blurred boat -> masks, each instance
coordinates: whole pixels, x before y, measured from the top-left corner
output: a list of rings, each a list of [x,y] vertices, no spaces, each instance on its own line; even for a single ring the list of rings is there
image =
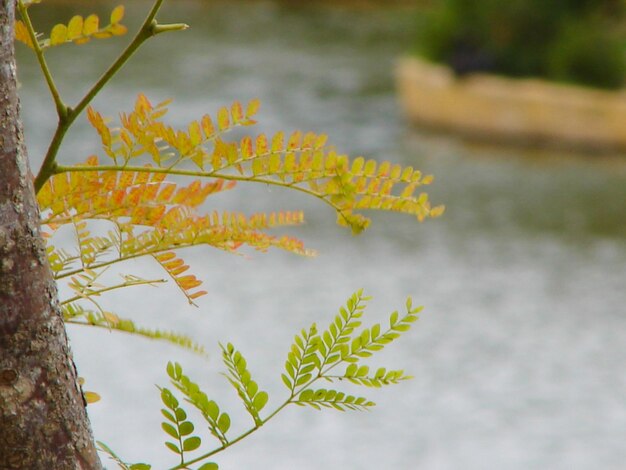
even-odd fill
[[[432,63],[416,57],[406,57],[399,60],[396,71],[396,75],[400,104],[409,121],[420,126],[457,133],[475,139],[537,147],[561,147],[586,151],[626,151],[626,91],[613,92],[545,81],[537,79],[516,79],[481,73],[474,73],[458,77],[449,67]]]

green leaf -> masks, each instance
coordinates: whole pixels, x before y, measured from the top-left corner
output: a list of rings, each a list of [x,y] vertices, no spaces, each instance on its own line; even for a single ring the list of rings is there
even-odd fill
[[[200,447],[201,443],[201,439],[197,436],[193,436],[188,438],[183,441],[183,450],[188,452],[191,451],[195,450]]]
[[[143,463],[137,463],[130,465],[129,468],[131,470],[149,470],[152,468],[151,465]]]
[[[299,377],[299,378],[296,382],[296,386],[300,386],[305,384],[311,379],[312,375],[309,373],[310,374],[305,374]]]
[[[269,398],[268,394],[266,393],[267,392],[261,391],[254,397],[253,401],[253,405],[257,411],[261,411],[267,403]]]
[[[220,412],[219,407],[215,401],[211,400],[210,400],[207,405],[206,409],[208,417],[212,419],[213,421],[217,421]]]
[[[194,431],[194,427],[193,423],[189,421],[185,421],[179,425],[179,432],[181,436],[186,436],[190,434]]]
[[[186,413],[182,408],[177,408],[175,411],[175,415],[178,421],[179,422],[184,420],[187,418],[187,414]]]
[[[291,390],[292,386],[292,382],[289,379],[285,374],[281,374],[281,378],[286,387]]]
[[[203,464],[200,468],[199,466],[198,470],[218,470],[218,468],[219,468],[217,464],[212,462],[211,462]]]
[[[169,435],[177,439],[179,438],[179,435],[177,431],[173,426],[168,423],[162,423],[161,426],[164,431]]]
[[[171,442],[165,442],[166,447],[167,447],[172,451],[177,454],[181,454],[181,452],[178,446],[175,444]]]
[[[164,409],[161,409],[161,412],[165,418],[172,422],[176,423],[177,422],[174,416],[168,411]]]
[[[217,422],[218,429],[224,434],[229,430],[231,422],[229,415],[226,413],[222,413],[219,417],[218,421]]]

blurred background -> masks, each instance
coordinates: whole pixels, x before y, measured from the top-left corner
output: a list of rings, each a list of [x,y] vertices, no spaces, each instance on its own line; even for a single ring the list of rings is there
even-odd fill
[[[160,470],[177,460],[162,444],[158,392],[153,384],[166,384],[165,363],[176,359],[233,417],[233,430],[244,429],[249,420],[223,377],[217,341],[231,341],[242,350],[259,385],[270,392],[270,407],[285,397],[279,375],[294,333],[314,322],[325,324],[352,292],[361,288],[374,297],[369,310],[371,321],[382,321],[410,295],[426,308],[412,331],[372,363],[406,370],[416,379],[388,389],[362,392],[380,405],[368,413],[317,412],[299,408],[285,411],[263,429],[216,459],[223,469],[264,468],[282,470],[389,468],[394,469],[620,469],[626,454],[626,155],[507,147],[464,140],[452,133],[433,133],[411,127],[399,111],[393,73],[397,58],[417,48],[427,18],[447,2],[375,1],[179,1],[167,3],[159,17],[162,22],[187,22],[192,29],[151,39],[93,104],[100,112],[111,117],[131,108],[139,91],[155,102],[174,97],[169,122],[180,126],[235,100],[262,99],[258,132],[309,130],[326,133],[341,152],[411,165],[437,177],[429,190],[432,201],[448,206],[443,218],[419,224],[405,216],[373,213],[373,228],[356,238],[334,224],[334,214],[319,202],[273,188],[248,185],[209,199],[207,211],[216,207],[243,211],[305,209],[307,224],[291,232],[319,251],[317,258],[305,259],[278,252],[235,256],[202,247],[184,254],[209,291],[194,310],[174,288],[130,290],[102,301],[108,309],[144,325],[187,332],[208,348],[208,360],[165,344],[79,327],[69,331],[80,374],[103,399],[89,408],[95,435],[128,461],[145,460]],[[66,101],[76,102],[127,41],[128,37],[52,49],[47,55]],[[31,52],[18,45],[23,118],[31,163],[37,169],[56,123],[53,106]],[[107,13],[115,3],[48,1],[31,9],[41,32],[75,14]],[[61,150],[60,161],[79,162],[99,151],[97,135],[81,118]],[[151,2],[128,1],[126,25],[137,26]],[[156,268],[149,261],[130,264],[125,271],[144,274]]]

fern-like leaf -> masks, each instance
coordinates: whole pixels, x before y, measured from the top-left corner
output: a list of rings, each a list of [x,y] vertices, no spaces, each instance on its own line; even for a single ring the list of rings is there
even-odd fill
[[[125,166],[145,154],[160,168],[171,169],[183,162],[192,162],[197,168],[198,176],[271,184],[294,188],[322,199],[337,211],[339,224],[350,226],[356,234],[368,226],[369,220],[360,213],[365,210],[388,210],[414,215],[420,220],[441,215],[444,206],[431,207],[426,193],[415,194],[417,189],[432,182],[432,176],[424,175],[410,167],[403,167],[386,162],[366,161],[361,157],[351,160],[345,155],[339,154],[326,144],[326,136],[297,131],[287,136],[281,132],[269,137],[262,134],[254,138],[247,136],[238,141],[225,141],[222,134],[236,125],[249,125],[254,123],[250,116],[256,112],[258,105],[250,105],[247,112],[236,102],[231,109],[223,108],[217,113],[217,127],[209,116],[193,122],[185,129],[176,130],[160,121],[167,110],[165,103],[153,106],[144,95],[139,95],[134,111],[127,115],[122,115],[120,128],[110,127],[99,113],[91,109],[88,114],[90,121],[99,133],[105,153],[117,164]]]
[[[317,334],[317,329],[315,323],[307,330],[303,329],[300,333],[294,337],[294,341],[288,354],[285,364],[285,369],[286,373],[280,374],[283,382],[293,395],[296,388],[304,385],[308,383],[314,378],[313,374],[316,369],[320,369],[321,363],[318,353],[318,342],[321,340]]]
[[[405,375],[403,370],[388,370],[383,367],[377,369],[374,375],[369,375],[369,367],[365,365],[359,367],[356,363],[352,363],[347,366],[344,376],[335,376],[325,375],[324,378],[330,381],[336,380],[347,380],[357,385],[379,388],[383,386],[399,383],[401,381],[410,379],[413,377]]]
[[[86,325],[132,334],[154,340],[166,341],[201,355],[206,355],[204,347],[195,341],[189,336],[174,332],[141,327],[136,325],[132,320],[123,318],[111,312],[103,311],[97,311],[86,309],[77,302],[73,302],[62,305],[62,312],[64,320],[68,324],[81,325]]]
[[[241,353],[235,349],[233,345],[229,343],[225,346],[221,344],[223,361],[227,368],[228,372],[225,376],[237,392],[243,402],[246,409],[253,419],[256,426],[259,426],[263,423],[258,413],[265,407],[269,398],[267,392],[260,390],[257,384],[251,377],[251,375],[247,368],[247,362]]]
[[[291,402],[297,405],[314,407],[313,408],[319,410],[323,407],[326,408],[333,408],[340,411],[353,410],[361,411],[376,405],[374,402],[370,401],[363,397],[358,397],[334,390],[320,389],[315,390],[311,389],[305,389],[299,395],[297,399]]]
[[[165,446],[173,452],[180,455],[181,465],[185,460],[185,453],[191,452],[198,449],[202,442],[200,437],[193,434],[195,427],[193,423],[187,419],[187,413],[180,405],[178,401],[171,391],[166,388],[160,388],[162,402],[166,407],[160,411],[165,419],[161,424],[162,429],[167,435],[176,440],[175,442],[169,441],[165,441]]]
[[[100,18],[93,13],[85,18],[79,15],[73,16],[67,24],[57,24],[52,27],[48,38],[44,39],[38,39],[40,49],[44,50],[50,47],[62,45],[68,43],[82,44],[87,42],[94,38],[102,39],[125,34],[128,29],[120,23],[124,16],[124,7],[121,5],[114,8],[111,13],[109,22],[105,27],[100,27]],[[26,26],[21,20],[17,20],[15,24],[15,39],[25,44],[32,49],[36,48],[32,42]]]
[[[406,304],[407,313],[401,317],[396,310],[390,315],[389,322],[389,327],[386,331],[381,331],[381,326],[376,324],[369,328],[365,328],[358,334],[353,337],[349,347],[349,352],[346,352],[342,360],[346,362],[358,362],[359,359],[366,358],[381,350],[388,344],[398,338],[400,334],[409,330],[413,322],[418,321],[418,313],[424,308],[420,306],[415,308],[412,305],[412,300],[408,298]]]
[[[349,345],[353,331],[361,325],[361,318],[365,310],[366,304],[371,298],[363,296],[363,291],[359,290],[350,297],[347,302],[345,307],[341,307],[338,313],[325,331],[320,334],[321,341],[319,341],[318,350],[320,357],[320,363],[318,368],[321,373],[325,366],[335,364],[345,359],[348,355],[350,350]]]
[[[77,254],[50,245],[49,252],[56,279],[78,274],[83,269],[94,269],[141,256],[151,256],[161,265],[191,303],[207,291],[197,289],[202,282],[188,271],[188,265],[172,250],[199,245],[208,245],[228,251],[236,251],[243,245],[262,251],[275,247],[310,257],[314,253],[304,248],[301,241],[288,236],[276,237],[265,232],[273,227],[296,225],[303,223],[303,215],[301,211],[246,215],[228,212],[199,216],[196,210],[209,196],[231,188],[235,183],[217,180],[204,184],[196,180],[184,187],[164,180],[164,174],[144,172],[97,171],[97,159],[91,156],[86,165],[93,170],[80,175],[73,173],[59,174],[50,179],[37,195],[42,212],[42,222],[51,234],[48,238],[49,244],[60,225],[73,224],[78,242]],[[107,235],[93,235],[89,226],[90,219],[105,220],[115,225]]]
[[[231,421],[228,413],[221,411],[218,405],[215,401],[209,399],[206,394],[201,390],[197,384],[184,374],[180,364],[169,362],[166,369],[168,375],[172,383],[178,390],[182,392],[186,400],[201,412],[209,427],[209,431],[224,445],[228,444],[228,439],[226,434],[230,428]]]

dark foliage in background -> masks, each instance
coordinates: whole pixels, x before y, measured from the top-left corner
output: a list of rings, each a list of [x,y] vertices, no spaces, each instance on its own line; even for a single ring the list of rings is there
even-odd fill
[[[537,76],[559,81],[610,89],[621,88],[626,72],[624,56],[624,38],[620,36],[620,23],[626,15],[626,5],[617,0],[511,0],[504,2],[497,0],[442,0],[433,7],[428,14],[420,16],[417,37],[417,52],[432,60],[449,64],[460,75],[475,71],[490,71],[516,77]]]

